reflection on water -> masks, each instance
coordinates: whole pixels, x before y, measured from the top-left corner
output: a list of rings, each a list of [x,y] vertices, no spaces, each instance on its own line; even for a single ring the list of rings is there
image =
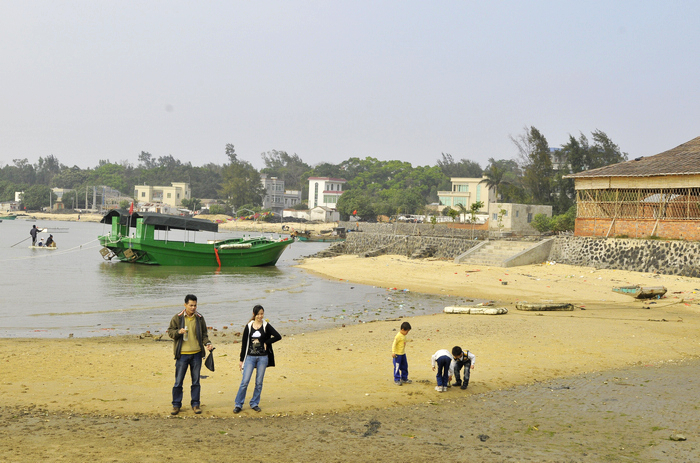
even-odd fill
[[[37,226],[61,231],[53,233],[59,247],[54,251],[28,249],[25,239],[33,222],[18,220],[0,223],[0,288],[4,299],[0,311],[0,337],[40,337],[91,336],[164,331],[172,315],[182,310],[185,294],[196,294],[199,300],[199,308],[211,327],[242,326],[249,319],[254,304],[266,306],[266,314],[279,331],[287,333],[322,328],[341,323],[355,323],[398,316],[440,312],[445,305],[455,304],[454,300],[322,279],[293,267],[297,258],[313,254],[327,247],[328,243],[295,243],[288,247],[275,267],[235,268],[167,267],[139,265],[103,261],[96,238],[107,231],[102,224],[71,222],[36,222]],[[226,233],[223,237],[238,237],[243,233]]]

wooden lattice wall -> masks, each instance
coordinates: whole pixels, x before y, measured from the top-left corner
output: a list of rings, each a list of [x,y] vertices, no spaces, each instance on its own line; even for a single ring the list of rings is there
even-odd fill
[[[628,189],[599,189],[577,190],[577,218],[588,219],[592,218],[609,219],[628,219],[683,220],[696,221],[700,220],[700,188],[682,188]]]

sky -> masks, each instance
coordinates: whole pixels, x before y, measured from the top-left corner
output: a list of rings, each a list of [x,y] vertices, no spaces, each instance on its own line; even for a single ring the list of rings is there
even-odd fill
[[[443,152],[487,166],[489,159],[517,159],[517,150],[511,139],[523,134],[526,127],[535,126],[554,148],[597,129],[606,133],[631,158],[654,155],[700,136],[700,2],[694,1],[393,1],[371,0],[287,1],[100,1],[10,0],[0,2],[0,166],[51,155],[67,166],[96,167],[100,160],[137,165],[141,151],[197,165],[227,163],[225,144],[233,143],[239,158],[263,168],[261,154],[273,150],[296,154],[309,165],[325,162],[336,164],[352,157],[407,161],[414,166],[436,165]]]

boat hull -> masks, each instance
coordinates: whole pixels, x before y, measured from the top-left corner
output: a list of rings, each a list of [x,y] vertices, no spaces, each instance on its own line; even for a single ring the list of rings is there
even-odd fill
[[[335,237],[331,236],[327,237],[321,236],[308,236],[300,235],[296,238],[302,242],[340,242],[345,241],[345,237]]]
[[[653,286],[645,287],[637,285],[627,286],[613,287],[613,292],[629,295],[637,299],[646,299],[661,298],[668,290],[662,286]]]
[[[11,215],[8,216],[0,216],[0,220],[15,220],[17,216]]]
[[[286,248],[294,239],[274,240],[263,238],[246,240],[240,239],[216,243],[201,243],[170,241],[146,241],[134,238],[123,238],[116,240],[111,239],[109,234],[98,238],[102,246],[110,251],[113,255],[104,257],[115,258],[123,262],[151,265],[176,266],[241,267],[274,266]],[[239,247],[226,247],[224,243],[244,245]]]

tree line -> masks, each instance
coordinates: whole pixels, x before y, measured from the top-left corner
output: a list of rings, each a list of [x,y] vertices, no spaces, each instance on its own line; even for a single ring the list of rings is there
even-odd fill
[[[302,198],[308,198],[308,177],[346,178],[345,191],[336,206],[344,219],[354,213],[370,220],[379,215],[422,214],[426,205],[439,202],[438,192],[451,190],[451,177],[485,178],[484,184],[495,189],[500,202],[552,205],[554,214],[564,214],[575,205],[574,181],[562,177],[569,174],[625,161],[628,156],[603,132],[595,129],[590,139],[581,133],[578,138],[570,135],[567,144],[551,149],[544,135],[534,127],[524,127],[522,134],[510,137],[518,154],[512,159],[489,158],[484,169],[476,162],[466,159],[456,160],[450,153],[442,153],[434,165],[418,166],[400,160],[382,161],[372,157],[353,157],[337,164],[323,163],[312,166],[306,163],[296,154],[273,150],[260,154],[265,166],[258,171],[251,163],[239,158],[232,143],[224,148],[225,161],[221,164],[210,163],[199,167],[179,160],[170,155],[157,157],[147,152],[140,152],[137,166],[125,161],[116,163],[101,159],[93,168],[67,167],[52,155],[41,157],[33,164],[26,159],[14,159],[13,163],[0,167],[0,202],[13,200],[15,191],[24,191],[22,204],[29,210],[36,210],[49,205],[52,188],[71,189],[61,198],[66,208],[85,208],[86,190],[90,198],[93,186],[108,186],[129,197],[133,195],[135,185],[169,185],[173,182],[189,182],[195,205],[203,198],[218,200],[222,210],[231,213],[242,208],[259,210],[264,192],[260,179],[261,173],[284,180],[286,189],[302,191]]]

